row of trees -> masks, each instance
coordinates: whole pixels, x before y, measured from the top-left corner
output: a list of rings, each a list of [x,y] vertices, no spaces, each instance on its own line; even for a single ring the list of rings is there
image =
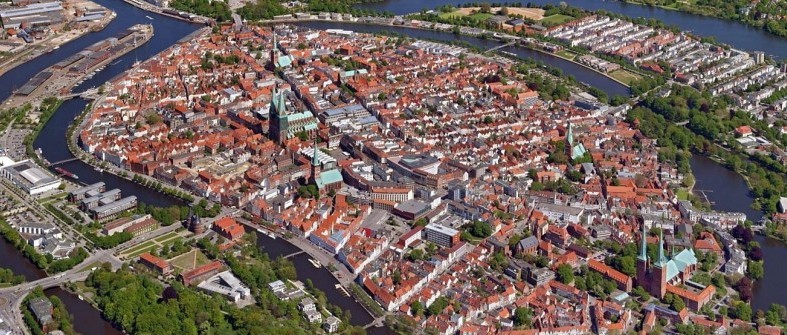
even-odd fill
[[[219,0],[212,1],[208,0],[174,0],[170,3],[170,7],[182,11],[184,11],[207,17],[212,18],[219,22],[222,22],[231,20],[231,12],[228,5],[225,1]]]
[[[185,191],[176,188],[168,187],[160,182],[148,179],[138,175],[134,175],[132,179],[133,182],[137,183],[163,193],[169,196],[175,197],[187,202],[192,202],[195,200],[194,196]]]

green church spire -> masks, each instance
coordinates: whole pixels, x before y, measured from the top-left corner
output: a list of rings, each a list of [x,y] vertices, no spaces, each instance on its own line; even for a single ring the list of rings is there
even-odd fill
[[[642,232],[641,241],[640,254],[638,258],[641,260],[646,261],[648,260],[647,253],[646,231],[646,228],[644,222],[642,225]]]

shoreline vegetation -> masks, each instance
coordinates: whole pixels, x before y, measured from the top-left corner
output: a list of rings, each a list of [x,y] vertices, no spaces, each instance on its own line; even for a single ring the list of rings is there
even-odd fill
[[[774,2],[766,2],[754,3],[744,0],[714,0],[702,1],[705,5],[699,5],[697,0],[686,1],[666,0],[618,0],[628,4],[652,7],[656,7],[667,10],[671,10],[691,14],[728,20],[745,24],[751,27],[762,30],[780,37],[787,37],[787,21],[782,17],[787,14],[784,9],[779,7],[778,1]]]

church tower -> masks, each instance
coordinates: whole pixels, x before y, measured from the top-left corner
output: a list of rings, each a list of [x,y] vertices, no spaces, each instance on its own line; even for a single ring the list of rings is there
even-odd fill
[[[667,266],[668,262],[664,254],[663,232],[660,232],[659,241],[658,259],[654,266],[650,277],[651,295],[661,299],[666,295],[666,282]]]
[[[271,101],[269,109],[269,128],[268,132],[269,138],[278,144],[282,144],[286,138],[286,136],[288,129],[288,123],[286,115],[287,114],[284,94],[277,91],[275,86],[273,87]]]
[[[318,155],[317,141],[315,136],[313,147],[313,155],[311,161],[311,178],[310,182],[315,183],[316,185],[317,180],[320,176],[321,171],[321,167],[320,162],[317,155]]]
[[[650,292],[648,279],[649,275],[647,249],[646,232],[646,228],[643,222],[642,227],[641,244],[639,257],[638,255],[637,260],[637,284],[647,291]]]
[[[268,69],[271,71],[275,71],[277,69],[278,65],[278,47],[277,42],[276,33],[275,29],[272,28],[272,43],[270,52],[269,59]]]

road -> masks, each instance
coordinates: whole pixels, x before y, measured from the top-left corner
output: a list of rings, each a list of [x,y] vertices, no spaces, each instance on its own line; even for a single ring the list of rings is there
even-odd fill
[[[0,317],[8,327],[12,330],[12,334],[30,334],[24,325],[22,314],[22,301],[27,294],[36,287],[39,286],[45,289],[59,286],[67,282],[84,281],[92,270],[87,267],[98,262],[109,262],[113,265],[113,269],[118,268],[121,263],[112,256],[114,249],[110,249],[95,253],[87,258],[84,262],[70,270],[59,274],[24,283],[19,285],[0,289]]]

